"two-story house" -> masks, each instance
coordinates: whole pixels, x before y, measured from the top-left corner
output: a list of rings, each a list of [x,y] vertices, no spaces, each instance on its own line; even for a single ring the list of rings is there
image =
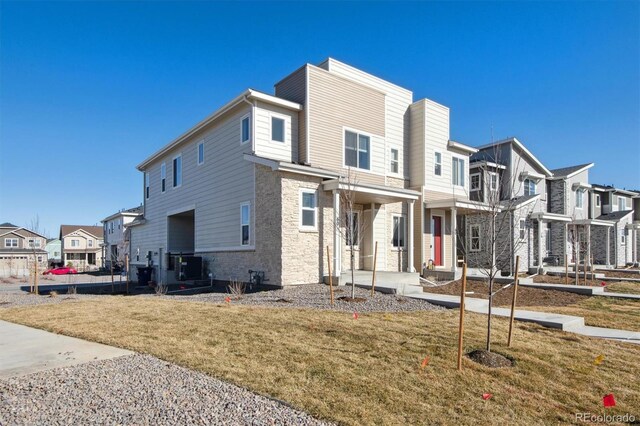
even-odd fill
[[[479,147],[477,152],[471,156],[470,175],[470,199],[484,204],[488,207],[466,215],[465,220],[466,245],[465,252],[468,264],[473,267],[483,267],[495,263],[503,273],[514,274],[516,256],[520,257],[519,271],[537,270],[550,242],[550,228],[554,222],[568,220],[547,211],[548,194],[545,180],[553,175],[517,138],[513,137]],[[495,250],[489,250],[487,244],[495,243]],[[488,253],[492,253],[494,259],[487,259]]]
[[[73,225],[61,225],[59,237],[61,241],[61,253],[62,259],[65,265],[70,265],[79,271],[83,271],[96,270],[103,265],[103,226]]]
[[[35,262],[41,270],[46,267],[48,258],[46,250],[44,249],[47,241],[46,237],[34,231],[8,223],[2,223],[0,226],[0,276],[23,276],[31,274]]]
[[[636,194],[632,198],[634,211],[633,216],[633,222],[630,228],[631,228],[632,237],[635,242],[633,246],[633,250],[632,261],[634,265],[638,266],[640,261],[640,191],[632,191]]]
[[[131,224],[132,265],[153,265],[158,281],[171,282],[181,276],[176,270],[191,257],[203,259],[202,275],[213,274],[216,279],[248,279],[248,270],[264,272],[265,284],[280,286],[319,282],[328,276],[327,246],[331,254],[332,272],[337,276],[349,268],[350,239],[357,239],[356,269],[371,270],[376,244],[378,271],[415,271],[431,257],[439,267],[455,269],[455,232],[450,232],[461,202],[468,199],[468,156],[476,150],[449,139],[449,109],[429,100],[414,102],[413,92],[330,58],[318,65],[306,64],[275,84],[275,96],[249,89],[138,165],[143,174],[144,215]],[[348,193],[356,206],[347,219],[341,196]],[[349,235],[344,228],[345,223],[357,223],[358,236]]]
[[[104,264],[107,269],[110,269],[112,263],[123,266],[125,261],[125,256],[129,255],[129,232],[127,228],[136,218],[142,215],[143,206],[140,206],[129,209],[125,209],[111,215],[102,220],[104,240]]]
[[[633,247],[638,244],[634,241],[636,235],[634,221],[634,199],[638,195],[633,191],[624,190],[611,186],[593,184],[593,188],[595,204],[595,210],[594,215],[598,215],[596,219],[612,224],[607,231],[598,231],[594,237],[595,241],[593,243],[595,256],[599,259],[604,259],[607,265],[622,266],[633,263]]]

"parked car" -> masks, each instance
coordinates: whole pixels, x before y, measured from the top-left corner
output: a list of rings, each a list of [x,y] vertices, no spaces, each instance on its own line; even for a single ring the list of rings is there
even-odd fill
[[[77,270],[73,268],[69,267],[56,267],[58,268],[53,268],[43,272],[43,275],[47,275],[51,274],[55,275],[76,274],[77,274]]]

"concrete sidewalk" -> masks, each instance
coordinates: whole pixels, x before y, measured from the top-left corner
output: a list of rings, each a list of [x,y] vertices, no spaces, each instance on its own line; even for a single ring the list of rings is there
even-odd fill
[[[525,287],[543,289],[561,291],[592,296],[601,296],[613,298],[640,300],[640,295],[636,294],[617,293],[611,292],[606,292],[606,287],[600,286],[586,286],[571,284],[568,285],[564,284],[529,283],[519,283],[520,286]]]
[[[101,360],[133,354],[131,351],[52,333],[45,331],[0,320],[0,378],[14,377],[59,367],[71,366],[97,360]]]
[[[565,331],[583,335],[627,342],[629,343],[640,344],[640,332],[596,327],[586,326],[582,317],[550,313],[521,310],[516,309],[514,316],[515,320],[536,323],[546,327],[559,329]],[[460,297],[458,296],[427,293],[411,293],[406,295],[407,297],[421,299],[437,305],[444,306],[450,308],[459,308],[460,304]],[[488,300],[484,299],[472,298],[467,297],[465,300],[465,311],[473,312],[483,314],[488,314]],[[492,315],[503,317],[510,317],[510,309],[493,307],[492,310]]]

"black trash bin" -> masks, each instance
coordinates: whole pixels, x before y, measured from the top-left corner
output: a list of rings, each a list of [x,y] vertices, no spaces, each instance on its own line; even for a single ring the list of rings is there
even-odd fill
[[[146,286],[148,285],[151,278],[152,271],[153,267],[138,267],[137,275],[138,279],[138,285],[142,286]]]

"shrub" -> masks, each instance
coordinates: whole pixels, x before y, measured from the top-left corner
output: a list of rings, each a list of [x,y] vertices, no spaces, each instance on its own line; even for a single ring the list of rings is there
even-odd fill
[[[238,299],[242,298],[245,292],[246,288],[246,284],[237,279],[235,280],[230,280],[228,287],[227,285],[228,292],[232,295],[237,299]]]

